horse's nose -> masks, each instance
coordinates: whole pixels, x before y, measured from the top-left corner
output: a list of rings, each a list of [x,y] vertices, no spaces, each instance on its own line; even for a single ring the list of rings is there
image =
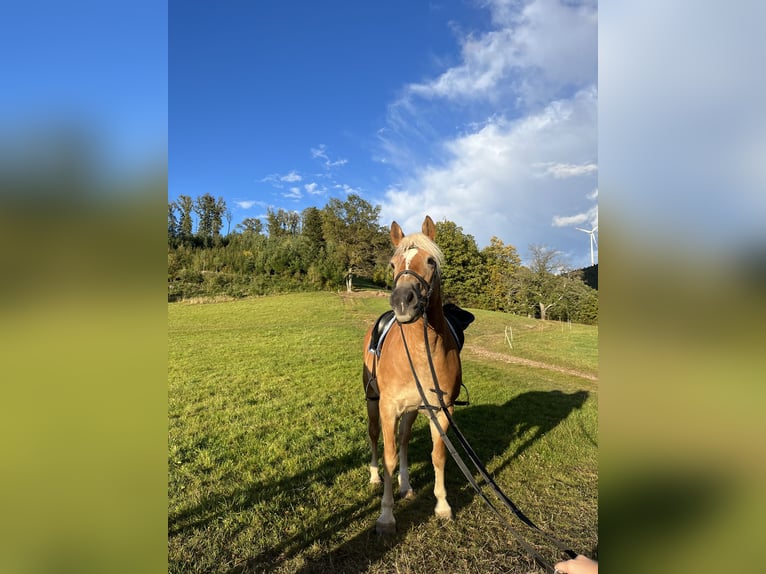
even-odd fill
[[[396,288],[392,293],[390,301],[392,309],[400,315],[404,315],[416,313],[418,301],[418,294],[416,290],[413,286],[403,285]]]

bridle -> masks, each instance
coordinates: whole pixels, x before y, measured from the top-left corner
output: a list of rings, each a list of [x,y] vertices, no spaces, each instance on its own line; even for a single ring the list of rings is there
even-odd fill
[[[437,396],[439,405],[433,405],[429,402],[414,365],[402,324],[397,321],[408,360],[422,403],[418,410],[425,410],[441,437],[447,449],[462,472],[475,491],[526,552],[542,567],[547,574],[555,574],[555,570],[510,524],[490,500],[462,459],[439,422],[435,412],[443,411],[460,444],[467,456],[486,483],[501,502],[526,526],[540,534],[565,555],[569,558],[575,558],[576,554],[558,539],[541,529],[525,515],[517,505],[503,492],[490,475],[478,456],[456,424],[444,399],[445,392],[440,387],[434,365],[428,338],[428,320],[425,311],[422,313],[424,342],[430,373],[435,388],[429,390]],[[403,274],[410,274],[417,278],[426,291],[426,306],[431,294],[433,286],[417,273],[406,269],[395,276],[394,285]],[[423,302],[419,299],[419,305]]]
[[[439,276],[438,267],[431,263],[428,264],[434,268],[434,271],[431,282],[427,281],[422,275],[410,269],[405,269],[396,274],[394,278],[393,289],[395,289],[400,278],[405,275],[411,275],[417,280],[420,285],[421,289],[417,291],[417,308],[424,317],[434,289],[434,283],[439,282]]]
[[[430,283],[421,275],[414,271],[410,269],[404,269],[397,274],[394,278],[394,283],[393,287],[396,288],[397,283],[400,278],[404,275],[411,275],[417,279],[423,289],[426,293],[425,298],[429,299],[433,291],[433,281]],[[438,270],[435,269],[434,278],[438,280]]]

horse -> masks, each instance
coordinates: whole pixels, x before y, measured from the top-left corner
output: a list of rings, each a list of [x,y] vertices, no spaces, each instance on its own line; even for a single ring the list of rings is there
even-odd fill
[[[399,492],[402,497],[409,498],[414,495],[409,479],[407,452],[413,424],[419,409],[433,407],[441,428],[446,432],[449,426],[446,414],[439,407],[441,402],[432,390],[432,374],[427,357],[426,338],[442,397],[451,414],[462,384],[462,371],[457,338],[448,325],[442,305],[440,271],[445,257],[435,242],[436,228],[432,219],[427,215],[422,225],[422,232],[405,235],[397,222],[392,222],[390,236],[395,250],[390,262],[394,275],[394,286],[389,300],[395,320],[377,352],[370,347],[377,324],[368,329],[365,337],[363,380],[367,401],[369,443],[371,450],[370,483],[379,485],[378,444],[381,429],[383,434],[383,491],[380,516],[376,522],[377,534],[391,534],[396,531],[392,479],[397,461],[396,424],[399,419]],[[452,520],[452,510],[447,500],[444,474],[446,459],[446,449],[438,429],[431,420],[430,429],[433,446],[431,456],[435,478],[433,493],[436,499],[434,515],[447,520]],[[413,372],[424,385],[428,405],[424,405]],[[422,327],[427,319],[427,336]]]

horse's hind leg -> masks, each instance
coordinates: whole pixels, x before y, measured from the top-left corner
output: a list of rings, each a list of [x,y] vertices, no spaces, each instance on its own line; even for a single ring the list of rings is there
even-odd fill
[[[417,411],[412,411],[403,414],[400,420],[399,441],[399,481],[400,495],[405,498],[411,498],[413,495],[413,490],[409,482],[408,459],[408,446],[412,433],[412,427],[418,413]]]
[[[435,508],[435,514],[441,518],[452,519],[452,510],[446,498],[446,491],[444,473],[446,462],[446,447],[436,426],[431,422],[430,427],[433,445],[432,454],[432,461],[435,475],[434,494],[437,501]],[[437,415],[438,420],[442,429],[446,434],[449,424],[446,415],[440,411]]]
[[[379,402],[376,400],[371,400],[367,399],[368,423],[368,429],[369,441],[371,452],[371,457],[369,469],[370,471],[370,478],[369,482],[372,484],[380,484],[381,480],[379,472],[378,459],[378,446],[380,431]]]

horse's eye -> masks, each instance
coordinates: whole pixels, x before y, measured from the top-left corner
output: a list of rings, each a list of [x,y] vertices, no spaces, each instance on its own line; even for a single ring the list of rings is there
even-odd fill
[[[390,262],[390,265],[391,269],[395,269],[395,266],[393,262]]]
[[[435,260],[431,257],[429,257],[427,261],[427,263],[431,266],[435,266]]]

